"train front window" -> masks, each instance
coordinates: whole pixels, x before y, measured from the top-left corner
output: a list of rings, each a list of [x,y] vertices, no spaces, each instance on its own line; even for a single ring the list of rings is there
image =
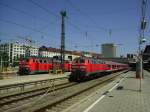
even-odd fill
[[[85,63],[85,60],[83,59],[78,59],[74,60],[74,63]]]
[[[109,68],[111,68],[111,65],[108,65]]]
[[[42,63],[42,60],[40,60],[40,63]]]
[[[29,62],[29,59],[26,59],[26,62]]]
[[[85,60],[84,59],[80,59],[79,62],[80,63],[85,63]]]

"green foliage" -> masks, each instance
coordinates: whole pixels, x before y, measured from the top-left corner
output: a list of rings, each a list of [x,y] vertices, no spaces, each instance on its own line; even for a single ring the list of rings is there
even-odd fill
[[[15,58],[14,56],[13,66],[19,66],[19,62],[20,60],[25,58],[25,56],[23,55],[19,55],[21,56],[17,55]]]
[[[2,60],[2,67],[5,68],[9,66],[9,61],[8,63],[9,58],[8,54],[5,52],[0,52],[0,63]]]

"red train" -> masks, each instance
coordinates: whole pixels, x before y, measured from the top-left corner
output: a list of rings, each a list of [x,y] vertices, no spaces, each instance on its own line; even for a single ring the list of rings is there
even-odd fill
[[[20,60],[19,65],[19,74],[21,75],[26,74],[30,74],[43,73],[47,73],[54,68],[56,69],[60,69],[61,67],[61,65],[60,60],[52,58],[42,58],[34,57],[30,57],[28,58],[27,58]],[[71,63],[69,61],[65,61],[64,67],[65,71],[71,71]]]
[[[117,71],[125,69],[128,69],[128,65],[126,64],[119,63],[108,61],[103,61],[99,59],[90,58],[84,57],[79,57],[81,58],[77,58],[73,60],[72,65],[72,70],[71,74],[69,78],[69,81],[80,81],[85,79],[89,79],[100,76],[103,74],[104,74]]]

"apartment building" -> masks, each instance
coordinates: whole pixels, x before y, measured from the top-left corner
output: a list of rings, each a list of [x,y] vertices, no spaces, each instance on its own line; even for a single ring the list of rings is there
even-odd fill
[[[60,49],[58,48],[47,47],[43,46],[39,48],[35,47],[31,47],[27,45],[20,44],[20,43],[15,42],[13,43],[4,43],[0,44],[0,52],[4,52],[8,54],[9,58],[8,62],[12,63],[17,59],[21,57],[32,56],[48,57],[52,57],[56,56],[56,57],[60,58]],[[66,50],[65,53],[65,60],[72,60],[76,58],[81,56],[92,57],[98,57],[101,55],[99,54],[88,52],[84,52],[72,51]]]
[[[17,58],[24,57],[29,53],[30,56],[38,56],[38,51],[39,49],[35,47],[29,47],[28,45],[24,45],[16,42],[12,43],[4,43],[0,44],[0,52],[4,53],[2,52],[4,52],[8,54],[9,58],[8,62],[9,61],[10,63],[14,63],[12,62]]]
[[[52,57],[56,56],[60,57],[61,53],[60,55],[60,49],[56,48],[49,47],[43,46],[39,48],[39,56],[44,57]],[[81,54],[80,52],[70,51],[65,51],[65,60],[71,60],[82,55]]]

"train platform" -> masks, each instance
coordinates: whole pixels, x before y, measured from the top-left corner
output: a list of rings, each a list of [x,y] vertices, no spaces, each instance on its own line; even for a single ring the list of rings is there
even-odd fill
[[[63,74],[45,74],[31,75],[26,75],[22,76],[14,75],[10,78],[7,78],[0,80],[0,87],[13,84],[25,83],[30,82],[38,81],[50,79],[54,79],[58,78],[69,77],[67,76],[71,73],[69,72],[67,72]]]
[[[141,91],[139,91],[140,89],[140,79],[136,79],[135,76],[135,72],[131,71],[124,74],[114,81],[103,87],[90,95],[86,98],[82,100],[63,111],[64,112],[150,112],[150,72],[146,71],[144,71],[144,79],[141,80]]]

